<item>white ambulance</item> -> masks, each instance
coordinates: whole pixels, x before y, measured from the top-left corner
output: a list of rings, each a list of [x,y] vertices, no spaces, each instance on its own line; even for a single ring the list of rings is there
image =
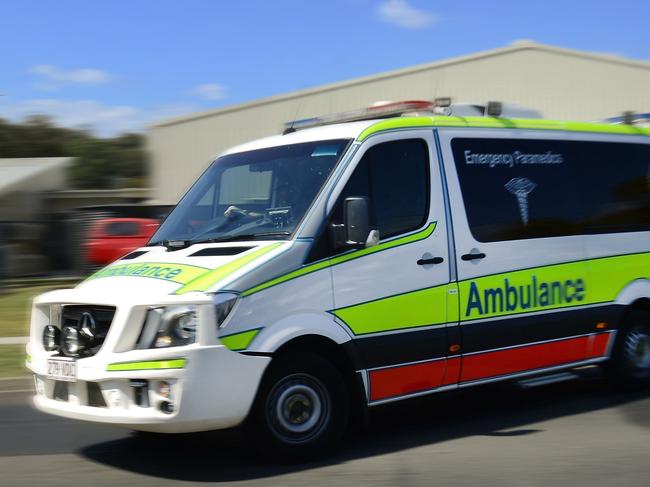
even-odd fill
[[[509,379],[552,381],[562,371],[602,362],[621,385],[638,386],[650,383],[650,130],[632,126],[560,122],[499,116],[457,117],[446,103],[403,102],[345,115],[292,123],[286,133],[239,146],[219,156],[184,197],[147,245],[125,256],[72,289],[49,292],[34,300],[27,362],[35,377],[37,409],[57,415],[153,432],[187,432],[244,426],[274,455],[310,456],[334,444],[349,424],[370,407],[407,398]],[[497,116],[502,108],[494,104],[484,112]]]

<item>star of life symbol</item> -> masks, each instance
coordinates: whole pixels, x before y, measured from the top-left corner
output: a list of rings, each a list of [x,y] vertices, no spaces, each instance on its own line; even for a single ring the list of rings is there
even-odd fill
[[[527,226],[529,220],[528,203],[528,196],[537,186],[537,184],[527,178],[520,177],[511,179],[504,187],[517,198],[517,201],[522,221]]]

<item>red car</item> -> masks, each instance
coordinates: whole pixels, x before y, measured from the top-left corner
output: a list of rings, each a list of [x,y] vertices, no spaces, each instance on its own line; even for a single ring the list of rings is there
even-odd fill
[[[92,265],[105,265],[112,262],[125,255],[136,248],[144,246],[155,232],[160,224],[158,220],[141,218],[111,218],[100,220],[93,225],[88,239],[85,243],[86,258]]]

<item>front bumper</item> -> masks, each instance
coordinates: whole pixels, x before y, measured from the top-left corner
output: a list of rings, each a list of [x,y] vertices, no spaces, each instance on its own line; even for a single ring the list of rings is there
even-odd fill
[[[84,364],[87,359],[77,360],[77,380],[73,382],[58,382],[46,377],[47,355],[40,359],[32,355],[31,364],[36,384],[35,406],[41,411],[69,418],[106,423],[144,431],[178,433],[228,428],[240,424],[245,418],[252,404],[261,378],[270,358],[245,356],[219,345],[203,347],[184,347],[173,354],[148,353],[143,358],[143,351],[134,352],[130,358],[120,353],[120,363],[178,365],[185,359],[183,368],[127,370],[111,371]],[[162,397],[156,390],[161,381],[168,383],[171,391],[168,397]],[[97,390],[101,396],[98,403]]]
[[[218,342],[214,322],[212,301],[204,295],[195,295],[191,300],[187,297],[182,301],[199,307],[199,342],[191,345],[158,349],[124,350],[126,340],[137,335],[144,313],[142,304],[121,302],[108,335],[101,350],[94,356],[76,360],[76,380],[72,382],[56,381],[48,377],[48,360],[53,354],[44,350],[39,339],[42,333],[44,312],[49,303],[80,303],[97,301],[74,291],[58,291],[36,299],[32,322],[32,337],[27,350],[29,361],[27,365],[33,371],[36,389],[34,404],[40,411],[69,418],[112,424],[142,431],[179,433],[227,428],[240,424],[247,416],[270,357],[245,355],[232,351]],[[159,394],[158,387],[162,380],[169,385],[169,398]],[[169,297],[155,305],[179,304],[181,297]]]

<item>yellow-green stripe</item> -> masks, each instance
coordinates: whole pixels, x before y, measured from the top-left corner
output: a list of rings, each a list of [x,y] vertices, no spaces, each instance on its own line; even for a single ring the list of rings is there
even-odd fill
[[[357,141],[362,141],[374,134],[385,131],[402,129],[426,127],[456,127],[479,128],[499,128],[516,129],[549,130],[579,132],[650,136],[650,129],[624,124],[619,125],[599,123],[573,122],[539,119],[508,119],[484,117],[472,117],[435,116],[431,117],[404,117],[385,120],[374,124],[366,129],[357,137]]]
[[[207,272],[188,283],[176,291],[175,294],[182,294],[194,291],[206,291],[220,281],[226,278],[246,265],[252,262],[258,258],[280,247],[283,244],[279,242],[271,244],[246,253],[240,257],[230,262],[211,271]]]
[[[148,361],[125,362],[110,364],[106,367],[106,371],[128,371],[149,370],[180,369],[185,367],[187,360],[185,359],[168,359],[170,360]]]
[[[355,335],[360,335],[394,330],[406,328],[412,328],[446,323],[448,321],[446,301],[449,285],[444,285],[420,290],[342,308],[336,309],[332,313],[347,324]],[[439,302],[439,306],[434,305]]]
[[[446,323],[490,318],[595,304],[612,303],[625,287],[635,280],[650,278],[650,253],[633,254],[604,257],[518,270],[464,280],[457,283],[452,283],[386,297],[333,310],[330,312],[340,319],[357,335]],[[585,295],[581,301],[566,301],[544,306],[540,305],[523,308],[493,310],[479,314],[473,307],[467,315],[470,287],[474,284],[481,294],[487,289],[502,289],[506,278],[510,287],[516,288],[531,284],[533,275],[538,283],[581,279],[584,283]],[[457,287],[459,294],[449,295],[449,290]],[[458,306],[459,295],[461,300],[459,311]]]
[[[219,337],[220,342],[225,346],[231,350],[236,351],[241,351],[247,349],[250,345],[254,339],[261,330],[261,328],[257,328],[259,329],[255,329],[233,334]]]
[[[519,309],[508,311],[484,313],[480,314],[473,309],[468,317],[466,312],[472,281],[476,284],[480,292],[486,289],[502,288],[506,277],[510,286],[516,287],[529,285],[534,275],[539,283],[556,281],[560,282],[568,279],[582,279],[585,284],[585,298],[580,302],[566,302],[557,303],[551,306],[539,306],[527,308],[526,312],[530,312],[563,308],[578,305],[605,303],[615,300],[624,287],[633,281],[639,279],[646,279],[650,277],[650,253],[636,254],[615,256],[591,259],[580,261],[563,263],[529,269],[519,270],[488,276],[465,280],[459,283],[460,294],[463,300],[461,308],[461,316],[463,320],[481,319],[492,317],[519,314],[523,311]]]
[[[132,277],[153,278],[183,284],[189,283],[209,270],[203,267],[165,262],[146,262],[144,263],[137,263],[112,265],[98,271],[89,277],[88,280],[111,277]]]
[[[248,296],[276,285],[319,270],[336,265],[367,255],[399,246],[425,239],[433,233],[438,222],[432,222],[426,228],[419,232],[399,238],[385,242],[375,246],[362,249],[309,265],[303,267],[291,272],[265,282],[257,286],[243,292],[241,296]]]

